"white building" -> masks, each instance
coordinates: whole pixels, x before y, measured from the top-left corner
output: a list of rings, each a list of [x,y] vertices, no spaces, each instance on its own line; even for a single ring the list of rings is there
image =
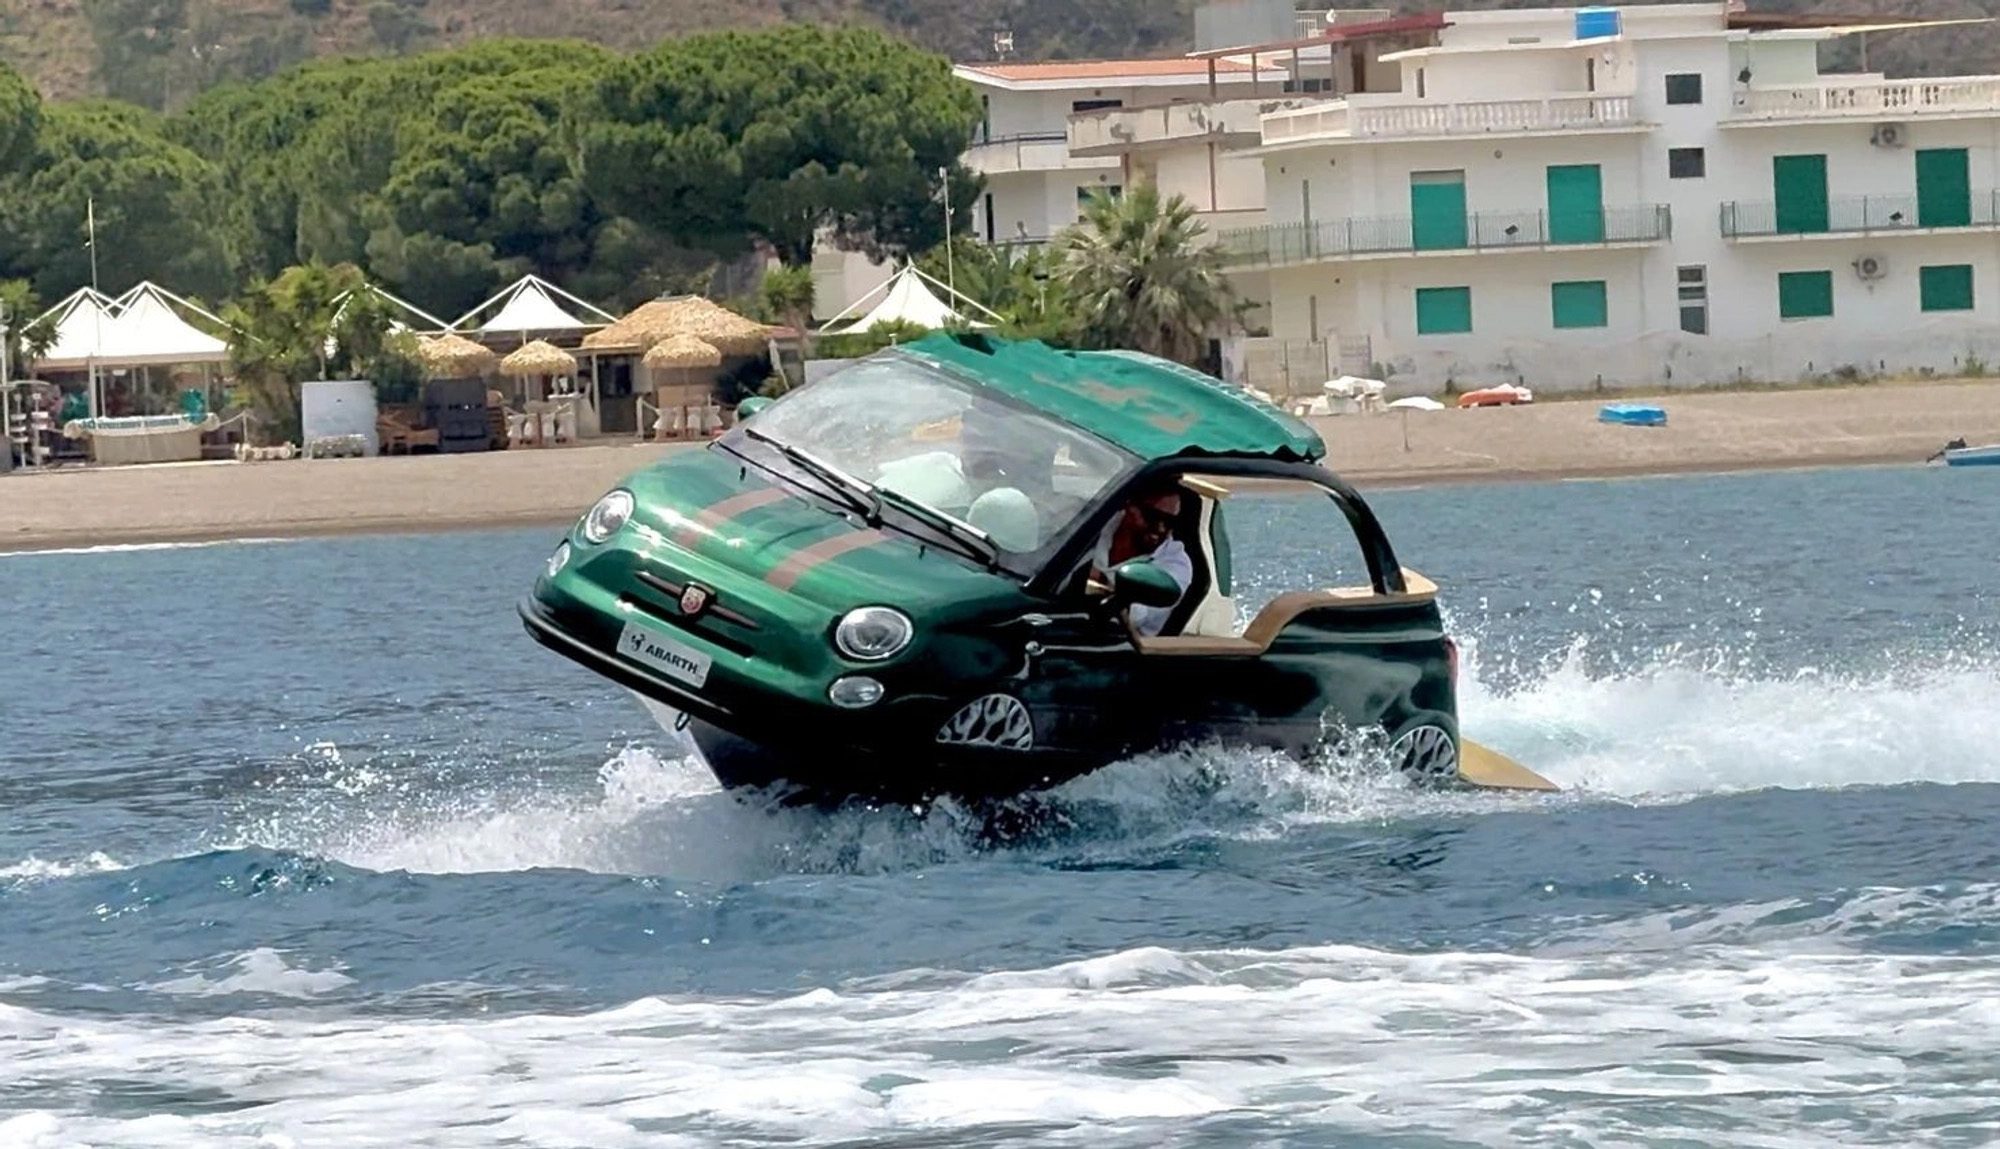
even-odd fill
[[[1262,386],[1287,363],[1294,383],[1346,371],[1385,370],[1403,391],[1520,380],[1545,389],[1956,367],[1969,357],[2000,363],[2000,76],[1889,81],[1879,74],[1820,75],[1818,44],[1866,27],[1791,26],[1723,2],[1622,8],[1467,12],[1327,30],[1306,40],[1218,54],[1232,63],[1280,59],[1300,76],[1319,66],[1343,96],[1277,107],[1216,103],[1072,118],[1071,152],[1168,179],[1217,148],[1262,163],[1265,221],[1219,234],[1246,292],[1269,300],[1269,338],[1252,340],[1245,371]],[[1376,51],[1389,32],[1426,41],[1399,51]],[[1231,207],[1251,201],[1249,177],[1227,183]],[[1367,66],[1337,75],[1343,53]],[[1131,140],[1112,139],[1121,117]]]
[[[958,64],[955,74],[979,90],[984,115],[961,162],[987,182],[980,200],[973,208],[973,235],[993,245],[1041,245],[1079,219],[1083,199],[1094,188],[1118,195],[1129,177],[1118,156],[1074,154],[1067,143],[1071,115],[1128,106],[1225,99],[1260,86],[1278,94],[1290,75],[1272,64],[1256,67],[1233,61],[1174,58],[1040,63]],[[895,270],[823,243],[814,253],[815,313],[833,315],[886,281]],[[1237,225],[1261,221],[1261,214],[1236,216]],[[1241,161],[1256,170],[1257,160]]]

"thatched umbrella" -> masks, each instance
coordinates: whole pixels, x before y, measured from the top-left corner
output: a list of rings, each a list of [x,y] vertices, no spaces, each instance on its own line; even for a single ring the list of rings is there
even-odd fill
[[[527,343],[501,360],[499,366],[501,373],[518,378],[526,378],[573,377],[577,370],[577,360],[569,353],[545,341],[538,340]],[[528,421],[532,418],[534,427],[532,441],[538,444],[547,442],[543,427],[543,412],[536,405],[534,392],[523,392],[527,399],[525,407],[527,414],[520,416],[521,434],[525,435]],[[565,434],[563,416],[556,414],[556,433],[559,438]]]
[[[725,309],[704,297],[690,295],[650,301],[584,339],[585,350],[646,352],[668,336],[684,335],[696,338],[725,355],[760,355],[775,332],[772,328]]]
[[[419,339],[419,356],[428,370],[435,376],[445,378],[483,377],[497,366],[498,358],[492,350],[455,333],[446,333],[435,338]]]
[[[683,429],[687,429],[687,410],[692,407],[706,408],[713,393],[695,394],[695,387],[687,378],[689,372],[698,369],[714,369],[723,363],[723,352],[711,343],[687,334],[672,334],[658,341],[647,351],[642,361],[649,373],[670,370],[680,372],[681,384],[678,403],[660,403],[660,407],[675,406],[681,408]],[[656,387],[656,398],[663,398],[661,390]]]
[[[537,340],[525,344],[500,361],[499,368],[503,374],[518,377],[563,376],[573,375],[577,369],[577,360],[571,354],[543,340]]]

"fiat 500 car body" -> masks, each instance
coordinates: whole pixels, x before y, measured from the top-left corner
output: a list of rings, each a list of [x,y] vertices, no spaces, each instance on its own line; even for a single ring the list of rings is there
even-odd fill
[[[1143,751],[1203,740],[1311,753],[1332,729],[1378,731],[1397,765],[1422,777],[1453,778],[1459,757],[1455,647],[1444,631],[1434,585],[1401,565],[1366,502],[1320,462],[1326,448],[1309,426],[1206,375],[1135,352],[1073,352],[975,335],[936,335],[876,354],[767,404],[707,446],[672,452],[605,495],[558,545],[519,610],[530,634],[548,647],[681,716],[705,760],[726,786],[781,786],[803,794],[917,800],[934,795],[999,796],[1045,787]],[[1239,619],[1224,506],[1235,489],[1298,486],[1332,502],[1366,568],[1366,585],[1288,589]],[[1133,493],[1167,483],[1184,495],[1172,530],[1194,568],[1184,587],[1145,556],[1105,569],[1096,562]],[[1157,635],[1141,634],[1131,619],[1140,607],[1168,611]]]

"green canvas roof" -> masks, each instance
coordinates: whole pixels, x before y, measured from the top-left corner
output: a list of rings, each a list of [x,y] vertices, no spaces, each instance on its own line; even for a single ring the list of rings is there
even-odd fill
[[[939,365],[966,379],[1077,426],[1149,460],[1183,456],[1232,456],[1315,462],[1325,454],[1324,442],[1308,424],[1196,370],[1156,357],[1132,351],[1062,351],[1037,341],[1011,341],[984,335],[933,334],[900,346],[898,350]]]

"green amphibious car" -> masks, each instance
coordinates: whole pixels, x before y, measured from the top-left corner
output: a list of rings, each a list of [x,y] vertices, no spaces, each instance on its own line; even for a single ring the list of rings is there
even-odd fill
[[[1075,352],[977,335],[935,335],[867,357],[757,409],[707,447],[674,452],[603,496],[555,549],[519,613],[537,641],[678,714],[708,765],[726,786],[775,786],[820,798],[996,797],[1050,786],[1138,752],[1198,741],[1277,747],[1303,756],[1335,730],[1379,730],[1395,763],[1422,779],[1454,780],[1464,774],[1455,702],[1456,646],[1444,630],[1433,584],[1401,565],[1364,499],[1320,464],[1326,447],[1307,424],[1201,373],[1136,352]],[[1309,487],[1334,503],[1366,568],[1367,586],[1290,588],[1239,619],[1223,505],[1232,491],[1247,484]],[[1136,493],[1165,486],[1181,506],[1156,528],[1177,543],[1112,565],[1109,542]],[[1523,771],[1516,785],[1547,787]]]

